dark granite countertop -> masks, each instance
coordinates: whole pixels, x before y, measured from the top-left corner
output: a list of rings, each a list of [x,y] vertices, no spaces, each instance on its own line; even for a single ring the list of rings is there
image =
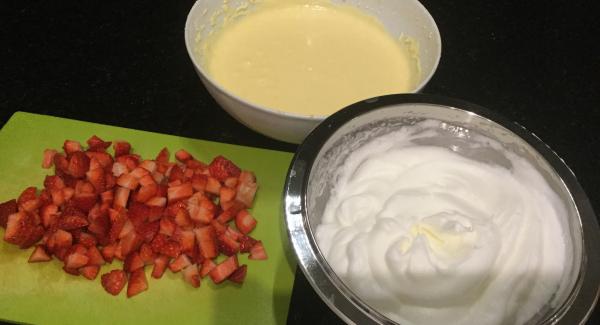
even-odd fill
[[[26,111],[201,139],[294,152],[296,146],[266,138],[239,124],[218,106],[203,87],[186,53],[183,36],[185,18],[194,1],[96,1],[49,0],[45,1],[3,1],[0,5],[0,126],[16,111]],[[599,92],[600,53],[596,44],[600,29],[598,11],[589,1],[482,1],[478,0],[446,1],[423,0],[437,22],[443,41],[442,58],[437,72],[423,92],[460,98],[489,108],[524,126],[537,135],[559,154],[572,169],[587,193],[596,211],[600,211],[600,139],[597,125],[600,121],[600,99]],[[298,271],[288,321],[294,324],[329,324],[341,322],[321,301]],[[600,313],[597,307],[589,323],[600,324]]]

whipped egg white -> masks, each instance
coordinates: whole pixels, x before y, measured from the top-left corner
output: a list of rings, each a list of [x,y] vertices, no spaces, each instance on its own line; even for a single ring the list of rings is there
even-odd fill
[[[415,132],[417,126],[405,128],[372,140],[348,156],[338,173],[320,225],[316,228],[316,239],[329,264],[351,289],[371,306],[390,318],[404,324],[518,324],[526,322],[548,303],[558,288],[566,263],[565,235],[561,220],[567,214],[564,205],[542,176],[527,160],[507,151],[503,153],[510,163],[510,167],[486,163],[465,157],[447,148],[420,144],[419,139],[427,133]]]

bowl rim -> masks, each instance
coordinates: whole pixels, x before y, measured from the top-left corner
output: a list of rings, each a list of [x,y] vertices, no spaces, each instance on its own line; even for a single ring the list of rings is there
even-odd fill
[[[600,251],[600,229],[597,218],[588,198],[573,172],[557,154],[537,136],[516,122],[512,122],[499,114],[481,106],[465,101],[436,95],[416,94],[396,94],[373,98],[353,104],[333,114],[313,130],[299,146],[291,162],[285,182],[283,206],[286,231],[300,268],[313,288],[325,303],[340,317],[348,323],[352,323],[358,319],[360,324],[394,323],[359,299],[332,270],[324,257],[320,256],[323,263],[316,258],[320,251],[311,231],[306,210],[306,191],[313,162],[328,139],[337,129],[361,114],[392,106],[419,104],[439,106],[454,110],[462,110],[491,121],[514,133],[539,153],[562,180],[577,210],[582,233],[582,257],[579,276],[564,305],[571,303],[566,309],[557,311],[546,323],[571,324],[584,323],[591,314],[600,294],[600,254],[592,254]],[[354,310],[339,310],[339,306],[346,307],[354,305]]]
[[[195,69],[200,75],[204,82],[207,82],[217,89],[218,91],[231,99],[236,101],[244,105],[268,114],[282,115],[286,117],[308,121],[319,122],[331,115],[307,115],[283,111],[272,108],[246,100],[230,92],[217,82],[208,74],[203,66],[198,60],[194,54],[193,45],[194,33],[197,31],[192,27],[193,21],[192,13],[200,10],[204,0],[196,0],[187,15],[184,30],[184,39],[187,53],[193,64]],[[411,93],[416,93],[421,91],[433,77],[436,72],[440,62],[442,53],[442,41],[440,32],[434,18],[424,5],[419,0],[413,0],[416,5],[426,14],[427,19],[431,22],[432,30],[439,44],[439,46],[435,52],[435,61],[429,74],[424,78],[420,82]]]

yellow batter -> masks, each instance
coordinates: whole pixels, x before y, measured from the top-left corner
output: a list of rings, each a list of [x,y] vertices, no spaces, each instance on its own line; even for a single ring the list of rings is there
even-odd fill
[[[401,42],[388,34],[376,19],[348,6],[340,6],[319,2],[304,3],[275,1],[266,3],[254,11],[227,23],[206,42],[203,53],[205,68],[210,76],[220,85],[242,99],[272,109],[305,115],[328,115],[354,102],[376,96],[393,93],[411,92],[415,89],[418,78],[418,62]]]

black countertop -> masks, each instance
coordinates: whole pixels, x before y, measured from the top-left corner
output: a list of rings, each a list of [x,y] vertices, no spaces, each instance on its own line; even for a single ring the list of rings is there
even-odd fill
[[[203,87],[185,51],[183,31],[186,16],[194,1],[96,1],[50,0],[44,1],[1,1],[0,6],[0,126],[16,111],[26,111],[201,139],[294,152],[295,146],[264,137],[239,124],[218,106]],[[528,128],[555,150],[574,171],[596,210],[600,212],[600,142],[596,126],[600,119],[599,73],[600,57],[596,44],[600,29],[600,20],[591,2],[528,0],[485,1],[477,0],[449,1],[423,0],[424,4],[436,20],[442,36],[442,58],[437,72],[423,92],[459,98],[485,106]],[[297,271],[288,323],[332,324],[341,322],[320,300],[301,273]],[[600,313],[597,307],[589,323],[600,324]]]

